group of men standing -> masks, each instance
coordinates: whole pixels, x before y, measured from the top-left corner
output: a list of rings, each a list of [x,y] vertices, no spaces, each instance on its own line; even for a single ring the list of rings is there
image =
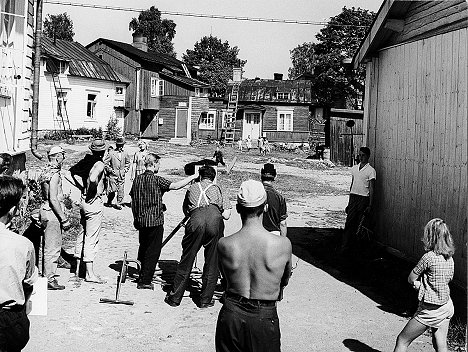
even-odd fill
[[[287,235],[287,208],[285,198],[272,186],[277,174],[273,164],[266,163],[261,170],[261,181],[249,180],[243,182],[238,190],[236,209],[242,220],[241,230],[224,238],[224,222],[231,216],[231,205],[226,193],[215,181],[217,170],[206,164],[196,173],[174,183],[158,175],[161,157],[147,151],[146,144],[139,144],[140,150],[135,155],[130,194],[134,225],[139,233],[138,258],[141,262],[141,269],[137,285],[137,289],[154,289],[152,282],[156,266],[161,252],[165,209],[162,198],[165,192],[182,188],[192,182],[185,195],[183,211],[188,219],[182,243],[182,255],[176,272],[172,289],[165,298],[166,303],[175,307],[181,303],[197,253],[203,245],[205,257],[199,303],[200,309],[214,306],[213,296],[220,272],[227,283],[222,299],[223,306],[218,317],[215,341],[217,351],[280,351],[280,332],[276,304],[282,297],[283,288],[288,284],[292,268],[292,247]],[[0,259],[0,274],[10,283],[6,286],[0,284],[0,350],[6,346],[20,350],[27,343],[29,324],[26,315],[26,304],[37,276],[35,253],[30,242],[8,230],[8,226],[17,208],[19,200],[25,188],[21,181],[9,176],[0,176],[0,234],[2,245]],[[76,185],[81,191],[80,207],[83,228],[77,238],[74,254],[77,263],[74,278],[78,278],[80,261],[84,262],[86,269],[85,280],[94,283],[104,282],[93,270],[98,249],[107,179],[109,183],[107,204],[111,203],[117,192],[117,206],[122,204],[125,175],[129,170],[129,157],[123,146],[125,141],[118,138],[115,149],[106,156],[107,144],[102,140],[94,140],[89,147],[91,153],[69,170]],[[45,233],[44,274],[48,279],[49,289],[64,289],[56,280],[57,261],[60,255],[62,235],[71,226],[64,210],[61,171],[66,152],[60,147],[54,146],[48,152],[49,165],[39,179],[45,200],[40,209],[40,221]],[[360,151],[360,163],[352,169],[353,179],[348,207],[343,248],[347,246],[358,216],[371,211],[376,171],[368,164],[370,149],[363,147]],[[16,319],[20,322],[14,331],[11,326]]]

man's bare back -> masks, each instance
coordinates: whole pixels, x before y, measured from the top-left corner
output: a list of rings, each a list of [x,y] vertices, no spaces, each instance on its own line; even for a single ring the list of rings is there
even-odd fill
[[[246,220],[241,230],[231,236],[220,239],[218,245],[218,250],[222,272],[227,281],[227,292],[234,293],[249,299],[268,300],[279,300],[281,288],[287,285],[291,271],[291,256],[292,250],[290,240],[284,237],[277,236],[265,230],[261,224],[261,217]]]

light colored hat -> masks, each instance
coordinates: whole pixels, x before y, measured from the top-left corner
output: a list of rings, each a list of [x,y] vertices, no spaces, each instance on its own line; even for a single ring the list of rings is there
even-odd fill
[[[242,183],[238,192],[237,197],[237,203],[242,206],[247,207],[256,207],[260,205],[264,204],[267,198],[266,192],[262,183],[258,181],[254,180],[247,180]]]
[[[52,146],[48,152],[49,157],[50,156],[61,153],[65,153],[65,150],[60,146]]]
[[[93,140],[93,141],[89,147],[90,150],[93,151],[103,151],[107,150],[107,146],[106,142],[102,139],[95,139],[97,140]]]

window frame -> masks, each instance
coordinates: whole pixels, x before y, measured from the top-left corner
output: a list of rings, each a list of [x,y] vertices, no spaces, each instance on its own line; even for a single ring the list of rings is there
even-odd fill
[[[277,131],[291,132],[294,131],[294,109],[292,108],[290,109],[284,108],[280,109],[277,109]],[[287,129],[285,125],[287,115],[290,115],[290,120],[288,128]],[[281,115],[284,115],[283,122],[282,124],[281,122]]]
[[[98,94],[96,93],[89,93],[88,91],[87,96],[86,115],[86,119],[88,120],[95,121],[97,120],[96,113],[97,98]],[[90,96],[94,96],[94,100],[93,98],[91,101]],[[91,108],[89,108],[89,106],[91,103]]]
[[[205,114],[207,115],[202,114],[200,118],[199,129],[208,130],[215,130],[216,122],[217,111],[215,110],[210,110]],[[206,121],[203,121],[204,116],[206,116]],[[210,120],[210,115],[212,115],[212,117]]]
[[[277,92],[276,95],[277,100],[290,100],[290,93],[288,92]]]

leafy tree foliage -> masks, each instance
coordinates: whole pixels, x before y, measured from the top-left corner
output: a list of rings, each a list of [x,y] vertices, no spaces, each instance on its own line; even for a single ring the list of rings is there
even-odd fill
[[[166,19],[161,19],[161,12],[152,5],[149,10],[142,11],[137,18],[133,18],[129,24],[129,29],[142,34],[147,37],[148,49],[171,55],[175,57],[176,55],[172,41],[175,37],[176,31],[175,29],[176,25],[172,20]]]
[[[239,48],[236,46],[231,47],[227,41],[223,42],[218,37],[211,36],[205,36],[195,43],[193,50],[188,49],[183,56],[183,60],[187,63],[194,66],[199,66],[199,79],[211,85],[213,94],[220,96],[225,94],[228,81],[232,78],[233,67],[243,67],[247,61],[238,58]]]
[[[45,19],[43,25],[43,34],[48,37],[54,39],[60,39],[69,41],[73,41],[73,38],[75,34],[73,28],[73,22],[70,18],[66,12],[65,13],[54,15],[48,14]]]
[[[356,98],[363,95],[365,71],[362,67],[355,71],[345,67],[343,63],[343,59],[352,59],[366,35],[375,16],[373,12],[359,8],[348,8],[344,7],[341,13],[331,18],[327,25],[316,35],[317,43],[304,43],[290,51],[293,66],[289,69],[289,77],[293,78],[305,72],[313,73],[313,87],[319,102],[325,105],[331,105],[341,101],[347,107],[356,107]]]

